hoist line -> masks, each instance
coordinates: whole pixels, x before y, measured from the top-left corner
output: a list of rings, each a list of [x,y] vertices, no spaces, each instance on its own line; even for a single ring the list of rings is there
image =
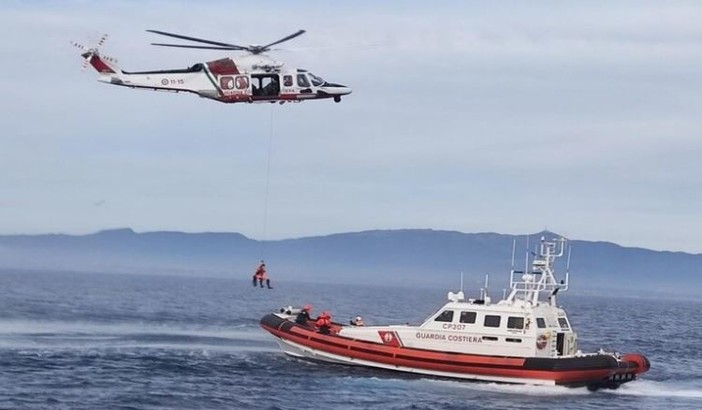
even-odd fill
[[[274,113],[274,105],[271,103],[269,130],[269,140],[267,157],[266,178],[264,197],[263,233],[261,242],[261,260],[264,260],[265,248],[265,244],[267,240],[268,209],[269,203],[269,198],[270,176],[272,156],[272,149],[274,129],[273,125]]]

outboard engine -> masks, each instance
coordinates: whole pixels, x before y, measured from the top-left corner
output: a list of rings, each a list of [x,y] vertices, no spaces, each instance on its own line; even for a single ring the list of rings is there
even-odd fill
[[[296,315],[298,314],[303,310],[299,308],[294,308],[291,306],[286,306],[288,307],[284,307],[280,308],[280,312],[281,314],[290,315]]]

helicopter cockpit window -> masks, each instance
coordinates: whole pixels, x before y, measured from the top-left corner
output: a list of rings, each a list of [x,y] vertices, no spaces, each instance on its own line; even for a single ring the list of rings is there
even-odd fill
[[[297,80],[298,86],[303,87],[310,87],[310,84],[305,74],[298,74],[297,76]]]
[[[311,73],[308,73],[308,77],[309,76],[311,81],[314,86],[322,86],[325,82],[322,78]]]

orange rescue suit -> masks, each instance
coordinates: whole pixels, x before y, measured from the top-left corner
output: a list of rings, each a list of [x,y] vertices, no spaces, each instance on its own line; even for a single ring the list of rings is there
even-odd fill
[[[328,327],[331,326],[331,319],[330,321],[331,316],[326,312],[322,312],[315,323],[318,328],[320,328],[324,326]]]

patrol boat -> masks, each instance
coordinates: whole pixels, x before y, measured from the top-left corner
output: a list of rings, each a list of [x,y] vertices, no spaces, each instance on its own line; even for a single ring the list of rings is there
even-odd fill
[[[296,314],[301,310],[288,307],[262,317],[260,325],[275,337],[282,350],[290,356],[328,362],[372,367],[432,376],[495,382],[580,387],[584,386],[591,390],[602,388],[616,389],[622,384],[634,380],[650,368],[649,359],[638,353],[623,354],[601,350],[594,353],[585,353],[578,349],[578,337],[572,328],[565,311],[557,305],[557,293],[568,290],[569,273],[559,282],[555,279],[554,260],[564,254],[565,238],[546,241],[542,237],[539,253],[526,271],[510,270],[510,294],[494,304],[484,288],[479,299],[466,299],[462,291],[448,293],[449,301],[419,325],[357,326],[334,323],[322,333],[315,327],[314,321],[296,320]]]

